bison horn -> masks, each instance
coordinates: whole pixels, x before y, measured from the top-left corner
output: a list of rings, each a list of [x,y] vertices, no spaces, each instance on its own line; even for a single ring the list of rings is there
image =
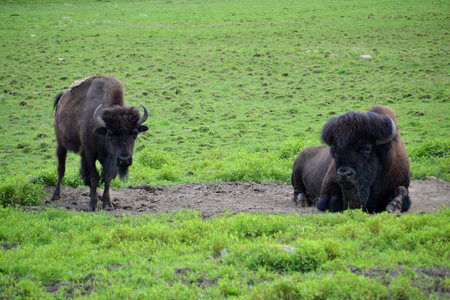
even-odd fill
[[[100,108],[102,105],[101,103],[97,108],[94,113],[94,118],[95,120],[100,126],[105,127],[106,127],[106,123],[105,122],[98,114],[98,112]]]
[[[141,104],[140,104],[144,110],[144,115],[142,116],[141,117],[138,122],[138,126],[139,126],[147,120],[148,116],[148,112],[145,106]]]
[[[395,135],[396,137],[397,128],[394,122],[390,116],[388,114],[387,116],[391,122],[391,125],[392,129],[391,133],[388,138],[387,138],[383,140],[377,140],[376,143],[378,145],[386,144],[387,143],[394,139]]]

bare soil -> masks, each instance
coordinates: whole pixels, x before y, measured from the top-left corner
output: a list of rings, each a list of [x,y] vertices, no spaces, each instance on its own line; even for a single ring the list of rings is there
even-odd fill
[[[164,213],[180,209],[199,210],[205,218],[216,216],[228,211],[236,213],[245,213],[264,212],[272,214],[283,213],[296,213],[301,214],[322,213],[314,207],[301,207],[292,201],[293,189],[290,184],[267,183],[231,182],[212,184],[187,184],[167,186],[153,186],[145,185],[120,189],[112,189],[111,198],[114,209],[106,212],[113,215],[130,214],[136,215],[145,214]],[[450,206],[450,183],[431,177],[426,180],[413,180],[409,190],[412,202],[412,206],[407,213],[424,212],[432,213],[436,210],[440,210],[443,205]],[[85,188],[69,188],[63,187],[61,191],[61,200],[51,205],[58,207],[63,207],[68,210],[81,211],[87,211],[89,199],[89,190]],[[101,200],[97,208],[101,209]],[[49,188],[50,195],[54,188]],[[50,200],[49,195],[45,201]]]

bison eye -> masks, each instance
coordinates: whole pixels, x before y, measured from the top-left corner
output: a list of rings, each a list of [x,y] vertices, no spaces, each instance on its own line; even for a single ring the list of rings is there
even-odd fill
[[[367,144],[363,146],[362,146],[360,150],[360,153],[364,155],[366,158],[370,158],[369,157],[372,151],[372,146],[371,144]]]

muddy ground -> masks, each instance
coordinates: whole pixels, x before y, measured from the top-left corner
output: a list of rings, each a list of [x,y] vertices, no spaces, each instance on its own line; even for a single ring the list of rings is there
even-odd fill
[[[106,213],[114,215],[128,213],[136,215],[163,212],[168,212],[181,209],[198,210],[207,218],[229,211],[237,213],[267,212],[272,214],[281,213],[290,213],[294,212],[299,214],[322,213],[314,207],[301,207],[292,202],[293,190],[290,184],[234,182],[228,183],[206,184],[187,184],[168,186],[151,186],[145,185],[120,189],[113,189],[110,196],[115,209]],[[425,180],[413,180],[409,189],[412,202],[411,209],[406,213],[423,212],[432,212],[439,209],[444,205],[450,206],[450,183],[432,177]],[[61,200],[53,205],[76,211],[87,211],[89,199],[89,190],[85,188],[67,188],[63,187],[61,191]],[[49,196],[44,200],[49,200],[53,188],[49,188]],[[99,210],[103,202],[99,200]]]

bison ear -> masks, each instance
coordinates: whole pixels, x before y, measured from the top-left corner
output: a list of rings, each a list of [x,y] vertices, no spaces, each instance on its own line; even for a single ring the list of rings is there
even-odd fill
[[[99,127],[95,129],[94,130],[93,132],[97,135],[103,135],[103,136],[107,134],[107,129],[104,127]]]
[[[140,125],[138,129],[138,132],[144,132],[148,130],[150,128],[148,126],[144,125]]]

